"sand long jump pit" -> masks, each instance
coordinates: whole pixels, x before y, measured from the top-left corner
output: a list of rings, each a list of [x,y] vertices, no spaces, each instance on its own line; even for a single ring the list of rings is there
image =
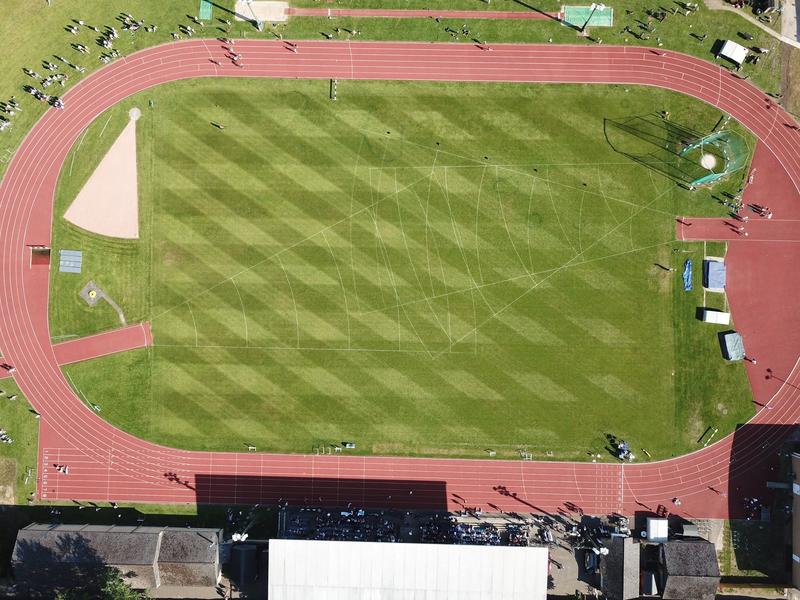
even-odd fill
[[[139,239],[138,208],[138,189],[136,147],[136,122],[141,116],[140,109],[134,108],[129,111],[130,120],[64,214],[66,220],[87,231],[110,237],[126,239]]]

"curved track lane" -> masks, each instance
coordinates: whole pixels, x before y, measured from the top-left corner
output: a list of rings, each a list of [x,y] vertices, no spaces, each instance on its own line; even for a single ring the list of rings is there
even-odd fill
[[[800,138],[790,117],[752,85],[705,61],[676,53],[626,47],[496,45],[489,51],[466,45],[362,42],[298,42],[298,52],[290,52],[282,42],[237,40],[245,68],[237,68],[227,61],[219,41],[193,40],[150,48],[112,64],[92,74],[65,95],[66,111],[49,110],[26,137],[0,185],[0,337],[4,359],[18,368],[14,377],[41,417],[39,496],[48,499],[82,499],[151,502],[266,502],[278,500],[407,507],[478,506],[511,510],[555,510],[568,500],[590,513],[652,509],[678,495],[682,500],[681,512],[690,516],[721,517],[740,512],[736,496],[763,484],[770,459],[800,414],[800,369],[795,368],[797,348],[781,358],[788,380],[749,425],[707,449],[668,461],[635,465],[426,459],[193,452],[161,447],[119,431],[92,413],[74,394],[61,373],[48,331],[48,270],[29,266],[28,244],[49,244],[56,182],[67,153],[85,127],[104,110],[140,90],[178,79],[212,76],[467,81],[613,83],[659,86],[691,95],[728,112],[753,131],[784,168],[795,191],[800,190]],[[757,348],[762,362],[770,355],[768,339]],[[752,245],[742,244],[734,250],[741,255],[753,254]],[[69,475],[58,474],[52,467],[56,463],[69,465]]]

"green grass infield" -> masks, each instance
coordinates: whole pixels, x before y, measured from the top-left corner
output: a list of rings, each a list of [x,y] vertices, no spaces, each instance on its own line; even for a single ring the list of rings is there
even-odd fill
[[[182,448],[238,450],[251,443],[262,451],[306,452],[354,439],[362,453],[416,455],[518,457],[521,450],[556,459],[583,459],[603,449],[606,433],[624,438],[656,459],[691,451],[708,425],[728,431],[753,413],[743,368],[721,360],[714,326],[697,322],[694,311],[703,301],[698,269],[704,254],[724,255],[725,246],[675,243],[675,214],[725,214],[714,194],[739,185],[737,176],[709,191],[688,192],[675,179],[693,169],[657,143],[657,128],[707,134],[721,121],[717,109],[665,90],[616,86],[340,82],[338,101],[328,99],[328,81],[265,81],[228,79],[184,81],[145,92],[101,114],[69,156],[59,182],[53,247],[84,250],[82,275],[53,273],[50,310],[52,336],[60,340],[116,326],[116,314],[104,304],[90,310],[76,294],[92,278],[120,304],[129,321],[152,321],[155,347],[64,368],[86,402],[98,403],[108,421],[144,438]],[[134,242],[111,241],[69,226],[60,216],[124,125],[131,105],[144,110],[137,126],[141,240]],[[695,291],[685,294],[679,274],[686,257],[695,260]]]

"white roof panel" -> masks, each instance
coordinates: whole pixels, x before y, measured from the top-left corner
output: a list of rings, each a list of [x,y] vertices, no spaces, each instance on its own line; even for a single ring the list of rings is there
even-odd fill
[[[548,553],[547,548],[332,541],[294,540],[270,540],[268,597],[272,600],[441,600],[455,598],[462,600],[547,600]]]
[[[668,520],[660,518],[647,518],[647,539],[650,541],[668,541]]]
[[[720,55],[733,61],[738,64],[742,64],[747,56],[748,50],[739,44],[728,39],[723,45],[720,51]]]

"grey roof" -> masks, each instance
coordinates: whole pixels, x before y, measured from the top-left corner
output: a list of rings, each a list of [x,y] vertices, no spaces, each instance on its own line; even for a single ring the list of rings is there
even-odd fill
[[[187,586],[211,586],[216,585],[218,578],[218,554],[219,530],[189,529],[185,530],[173,529],[166,529],[164,534],[158,559],[158,565],[162,585]]]
[[[602,590],[609,600],[628,600],[639,598],[640,581],[639,577],[640,565],[640,544],[636,544],[631,537],[623,538],[614,537],[606,546],[609,550],[609,554],[603,557],[600,563]]]
[[[165,529],[158,560],[160,562],[197,563],[214,562],[217,552],[217,544],[220,531],[215,529]]]
[[[16,579],[32,582],[44,579],[53,587],[65,582],[75,581],[77,577],[101,572],[107,565],[119,568],[130,584],[138,588],[156,588],[162,584],[194,586],[217,584],[219,572],[218,549],[220,529],[172,529],[161,527],[145,527],[85,525],[58,525],[32,524],[18,532],[12,558]]]
[[[662,563],[665,579],[662,597],[666,600],[714,600],[720,579],[719,567],[714,546],[706,540],[675,540],[667,542],[662,545]]]
[[[56,528],[49,530],[21,530],[18,534],[13,557],[14,561],[19,559],[22,552],[28,552],[20,542],[29,542],[37,552],[27,554],[27,560],[42,561],[56,560],[75,564],[103,562],[107,564],[152,565],[155,561],[159,540],[159,532],[141,532],[133,534],[122,534],[111,531],[104,532],[76,530],[64,530]]]

